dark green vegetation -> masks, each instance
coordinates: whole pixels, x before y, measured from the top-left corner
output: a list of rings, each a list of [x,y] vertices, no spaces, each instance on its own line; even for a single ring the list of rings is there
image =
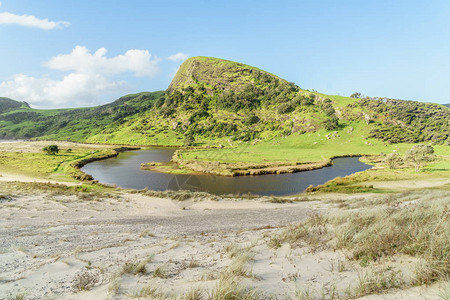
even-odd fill
[[[160,98],[163,92],[156,92],[150,93],[146,92],[122,97],[112,103],[92,108],[65,109],[45,110],[32,109],[25,103],[15,101],[5,98],[0,98],[0,138],[28,138],[41,137],[47,139],[58,140],[86,141],[88,138],[97,134],[103,134],[119,130],[124,123],[137,118],[150,110],[153,106],[156,100]]]
[[[379,98],[362,97],[358,92],[351,97],[329,96],[304,90],[272,74],[244,64],[209,57],[195,57],[184,61],[166,92],[143,93],[125,96],[110,104],[91,108],[48,110],[40,110],[29,108],[26,103],[0,98],[0,138],[31,138],[103,143],[158,145],[214,146],[273,140],[288,137],[300,137],[307,133],[332,131],[326,138],[331,140],[345,133],[352,134],[362,141],[370,138],[389,143],[415,143],[424,142],[442,145],[450,145],[450,110],[443,105]]]
[[[29,105],[25,102],[19,102],[8,98],[0,97],[0,113],[6,113],[10,111],[15,110],[22,108],[29,108]]]
[[[52,155],[56,155],[59,151],[59,149],[57,145],[51,145],[44,147],[42,150],[46,153]]]

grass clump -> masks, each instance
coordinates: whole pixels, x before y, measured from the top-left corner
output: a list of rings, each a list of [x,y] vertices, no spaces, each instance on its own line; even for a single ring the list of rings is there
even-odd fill
[[[391,271],[387,270],[375,271],[370,271],[365,270],[358,275],[358,283],[354,291],[354,297],[361,297],[367,295],[379,293],[385,290],[392,288],[399,288],[403,287],[405,283],[400,272]]]
[[[200,300],[204,299],[204,291],[202,290],[198,287],[192,287],[183,295],[181,299],[184,300]]]
[[[162,279],[168,278],[168,271],[165,265],[159,265],[153,272],[153,277],[163,278]]]
[[[131,260],[126,262],[123,266],[122,269],[122,273],[131,274],[135,275],[138,274],[143,274],[147,273],[146,265],[152,261],[153,256],[151,255],[139,261],[135,260]]]
[[[165,297],[164,293],[156,285],[154,282],[149,282],[148,284],[143,287],[138,291],[130,296],[134,298],[143,298],[160,299],[164,299]]]
[[[278,247],[287,242],[293,246],[308,246],[313,250],[331,248],[344,250],[348,254],[350,259],[357,261],[364,268],[386,257],[394,257],[398,255],[406,255],[417,258],[419,262],[413,272],[412,278],[407,282],[402,278],[402,274],[393,271],[362,273],[360,277],[360,283],[355,294],[362,295],[378,292],[382,290],[408,285],[419,285],[448,280],[450,276],[450,193],[442,190],[425,190],[398,194],[393,194],[370,201],[366,201],[364,206],[349,207],[352,209],[335,216],[312,215],[308,220],[296,225],[289,226],[278,234],[271,237],[268,242],[269,246]],[[344,270],[345,266],[339,263],[331,268],[340,272]]]
[[[6,299],[7,300],[24,300],[26,295],[25,293],[21,293],[17,294],[14,294],[16,295],[10,294],[8,295]]]
[[[281,247],[284,243],[288,243],[295,247],[308,246],[314,252],[325,246],[327,241],[330,239],[328,234],[327,223],[328,222],[326,217],[317,213],[311,215],[307,221],[299,224],[289,226],[280,233],[269,238],[269,246],[276,248]]]
[[[243,300],[247,300],[260,299],[259,293],[254,289],[248,289],[242,286],[239,281],[239,278],[228,273],[225,273],[220,276],[215,288],[208,294],[208,299],[213,300],[238,299]]]
[[[417,279],[417,284],[428,283],[440,279],[444,279],[449,275],[450,265],[450,246],[449,242],[450,238],[449,214],[450,194],[444,192],[436,199],[437,194],[433,192],[422,193],[421,198],[412,203],[386,207],[380,207],[358,213],[349,213],[340,217],[336,221],[339,227],[336,233],[337,241],[336,248],[343,248],[351,250],[353,258],[365,264],[371,261],[375,261],[384,256],[389,256],[397,254],[405,254],[423,259],[429,268],[427,272],[421,272]],[[426,274],[426,278],[421,278]]]

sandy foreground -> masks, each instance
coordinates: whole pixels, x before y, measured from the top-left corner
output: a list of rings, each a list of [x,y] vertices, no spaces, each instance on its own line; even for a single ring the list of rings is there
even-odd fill
[[[96,196],[88,194],[64,195],[48,193],[24,194],[12,192],[0,198],[0,300],[23,293],[26,299],[103,299],[160,298],[198,299],[190,296],[196,292],[206,299],[217,287],[222,275],[231,269],[239,276],[239,281],[243,288],[257,289],[260,299],[328,299],[345,297],[345,292],[351,289],[361,275],[361,267],[356,263],[346,260],[345,253],[328,249],[311,250],[306,247],[291,248],[288,243],[277,248],[269,247],[269,238],[281,231],[285,225],[302,221],[314,212],[328,212],[338,208],[323,201],[308,201],[282,204],[270,203],[266,199],[181,202],[135,194],[124,193]],[[445,284],[402,290],[391,290],[388,294],[367,296],[362,299],[440,299]],[[393,267],[400,267],[415,263],[409,257],[392,262]]]

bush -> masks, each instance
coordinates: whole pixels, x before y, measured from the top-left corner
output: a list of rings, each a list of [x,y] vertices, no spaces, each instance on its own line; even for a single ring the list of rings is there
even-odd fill
[[[400,165],[401,165],[403,161],[399,154],[397,153],[392,153],[388,155],[385,160],[386,164],[388,165],[390,169],[394,169]]]
[[[191,135],[189,135],[185,137],[184,144],[186,146],[193,146],[195,143],[195,138]]]
[[[291,103],[284,103],[280,105],[279,104],[277,111],[280,114],[286,114],[291,112],[295,110],[295,108],[293,104]]]
[[[247,117],[244,122],[245,125],[252,125],[257,123],[261,120],[260,119],[254,112],[251,112]]]
[[[59,151],[59,149],[57,145],[51,145],[44,147],[42,150],[48,154],[51,155],[56,155]]]
[[[410,150],[408,150],[405,155],[405,160],[410,162],[414,165],[416,172],[418,172],[420,168],[424,163],[428,162],[433,161],[435,157],[434,154],[434,150],[432,146],[424,145],[421,144],[413,146]]]
[[[333,115],[332,117],[328,119],[323,122],[324,128],[329,131],[337,129],[339,124],[338,123],[338,119],[337,117]]]

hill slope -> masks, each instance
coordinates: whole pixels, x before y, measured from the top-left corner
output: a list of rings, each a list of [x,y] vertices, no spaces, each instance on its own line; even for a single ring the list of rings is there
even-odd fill
[[[160,98],[163,92],[146,93],[123,96],[112,103],[96,107],[88,108],[44,110],[33,109],[21,102],[18,102],[10,99],[0,98],[0,108],[5,107],[9,108],[0,111],[0,138],[34,138],[39,137],[44,139],[65,140],[79,141],[84,142],[86,139],[95,134],[118,130],[121,124],[136,117],[140,114],[147,111],[153,107],[155,101]]]
[[[256,143],[287,138],[297,144],[313,132],[322,133],[328,144],[343,136],[351,135],[352,144],[396,143],[411,143],[424,142],[436,144],[450,144],[450,109],[441,105],[381,98],[367,98],[361,99],[326,95],[301,89],[296,85],[269,73],[247,65],[211,57],[194,57],[183,62],[166,92],[143,93],[125,96],[110,104],[92,108],[57,110],[37,110],[27,107],[22,103],[0,99],[0,107],[8,107],[0,112],[0,137],[17,137],[82,141],[86,142],[157,145],[206,145],[215,146],[249,142]]]

